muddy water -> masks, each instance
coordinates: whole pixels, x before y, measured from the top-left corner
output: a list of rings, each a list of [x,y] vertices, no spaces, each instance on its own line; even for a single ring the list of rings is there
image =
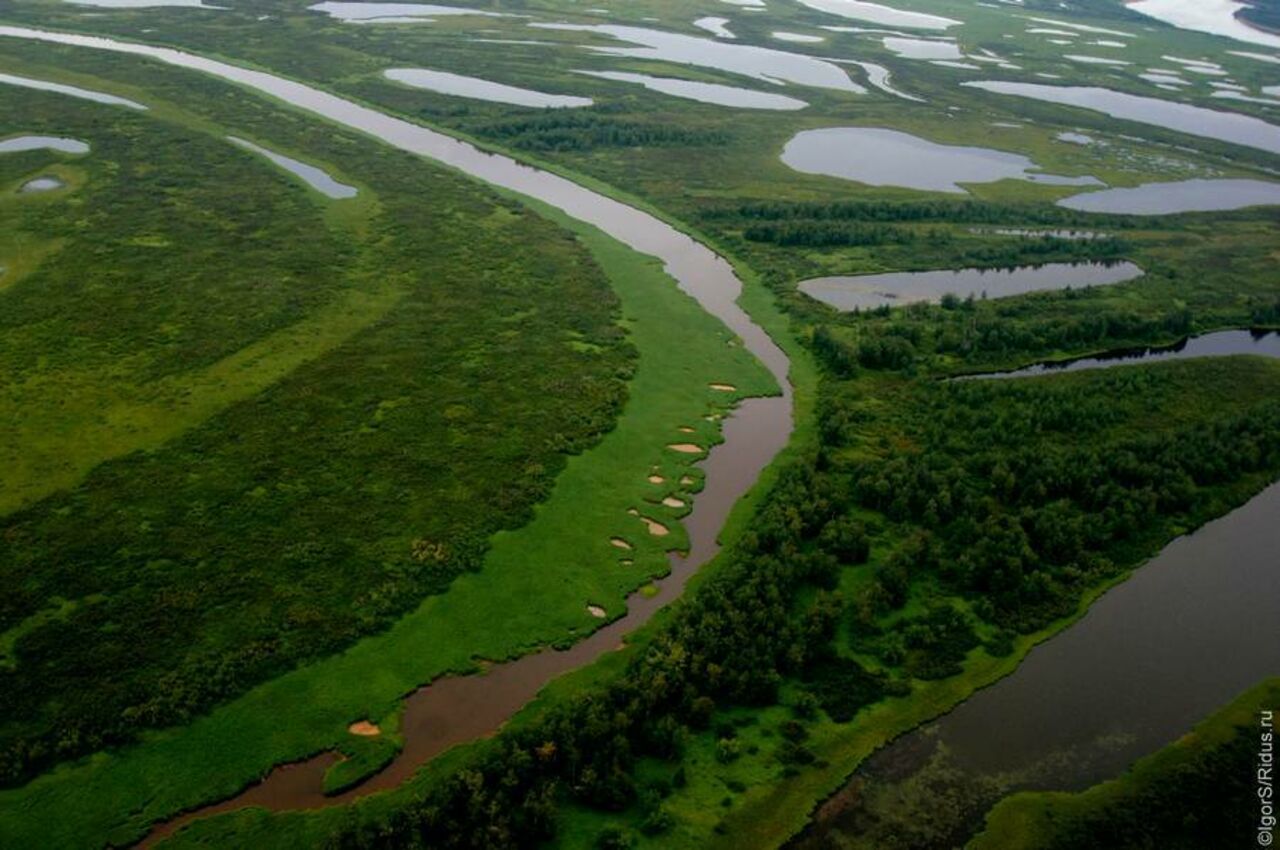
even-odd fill
[[[880,848],[887,825],[880,815],[905,800],[920,802],[921,788],[928,789],[927,824],[894,847],[920,849],[962,847],[981,827],[985,813],[1001,796],[1018,789],[1076,790],[1117,775],[1131,762],[1173,741],[1221,705],[1280,668],[1280,648],[1275,625],[1280,619],[1280,570],[1276,569],[1280,542],[1280,483],[1275,483],[1235,511],[1170,544],[1129,579],[1100,598],[1080,621],[1032,651],[1013,674],[981,691],[936,722],[896,740],[867,761],[844,788],[822,805],[808,829],[788,846],[794,848]]]
[[[792,428],[792,399],[786,355],[736,303],[742,287],[729,264],[706,247],[650,215],[559,177],[294,81],[173,50],[92,37],[0,26],[0,37],[16,37],[143,56],[231,81],[374,137],[397,148],[443,163],[484,181],[551,204],[575,218],[594,225],[637,251],[660,258],[678,285],[740,337],[745,347],[760,359],[782,386],[782,396],[745,400],[724,423],[724,441],[702,462],[707,482],[684,521],[691,541],[688,554],[671,556],[672,571],[652,597],[632,595],[626,615],[566,651],[548,649],[489,669],[484,675],[442,678],[408,696],[402,730],[406,743],[401,755],[381,773],[343,796],[324,797],[321,778],[336,757],[328,754],[273,771],[264,781],[229,801],[186,815],[156,829],[143,844],[151,844],[196,818],[251,805],[277,810],[331,805],[398,785],[428,760],[450,746],[492,733],[555,676],[584,665],[617,647],[625,634],[647,621],[659,608],[677,598],[691,575],[718,551],[717,535],[733,505],[755,482],[761,471],[787,442]]]

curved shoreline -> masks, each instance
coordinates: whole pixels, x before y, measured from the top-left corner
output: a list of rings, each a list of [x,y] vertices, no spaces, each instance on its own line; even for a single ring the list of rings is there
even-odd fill
[[[405,746],[390,764],[347,792],[328,797],[323,794],[323,774],[338,758],[330,750],[292,765],[277,766],[264,779],[223,802],[199,808],[159,824],[141,843],[146,847],[194,820],[251,805],[277,810],[332,806],[399,785],[428,760],[453,745],[492,734],[554,677],[587,664],[616,647],[622,638],[680,595],[689,578],[719,551],[717,535],[735,504],[788,441],[792,428],[792,388],[788,379],[789,360],[773,339],[736,304],[743,287],[729,263],[709,248],[655,216],[594,191],[557,174],[550,173],[305,84],[177,50],[93,36],[0,25],[0,36],[137,55],[223,79],[373,137],[394,147],[453,168],[486,183],[550,205],[639,252],[663,260],[665,272],[708,313],[723,322],[764,365],[781,386],[781,396],[745,399],[723,425],[724,442],[713,448],[703,462],[707,483],[685,520],[690,542],[688,553],[669,557],[672,569],[655,595],[631,594],[626,614],[567,650],[545,649],[492,667],[481,676],[444,676],[407,696],[403,727]]]

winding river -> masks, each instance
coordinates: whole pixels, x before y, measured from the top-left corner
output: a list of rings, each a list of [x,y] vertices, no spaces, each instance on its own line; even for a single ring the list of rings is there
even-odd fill
[[[218,77],[497,186],[552,205],[572,217],[592,225],[639,252],[661,259],[668,274],[708,312],[721,320],[770,371],[783,389],[779,397],[746,399],[724,425],[724,442],[713,449],[703,463],[707,483],[685,520],[691,546],[685,556],[671,556],[672,570],[654,596],[632,595],[627,614],[565,651],[548,649],[490,668],[484,675],[445,677],[408,695],[403,723],[404,749],[386,769],[343,795],[323,796],[322,775],[338,758],[332,753],[274,769],[263,781],[224,802],[180,816],[156,828],[142,843],[148,846],[197,818],[248,806],[282,810],[335,805],[400,784],[431,758],[453,745],[492,734],[554,677],[587,664],[617,647],[624,635],[646,622],[657,610],[680,595],[689,577],[718,551],[717,535],[733,506],[787,442],[792,429],[792,396],[786,355],[736,303],[742,287],[730,264],[705,246],[654,216],[559,177],[296,81],[176,50],[93,36],[53,32],[22,27],[0,26],[0,36],[135,55]]]

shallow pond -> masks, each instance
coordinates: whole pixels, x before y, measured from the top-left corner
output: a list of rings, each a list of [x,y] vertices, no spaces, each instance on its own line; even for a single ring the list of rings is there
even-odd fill
[[[950,41],[895,37],[885,37],[882,41],[883,46],[898,57],[919,60],[959,60],[965,58],[957,43]]]
[[[784,95],[762,92],[727,85],[698,82],[666,77],[659,77],[636,73],[581,70],[577,73],[608,80],[642,85],[646,88],[664,94],[716,105],[742,108],[776,110],[799,110],[808,106],[808,102]]]
[[[785,145],[781,158],[791,168],[800,172],[844,178],[875,186],[888,186],[964,194],[962,183],[987,183],[1005,179],[1019,179],[1055,185],[1102,185],[1093,177],[1064,177],[1036,172],[1037,165],[1026,156],[984,148],[944,145],[899,131],[883,128],[848,127],[801,131]]]
[[[86,154],[90,149],[89,145],[83,141],[66,137],[35,135],[26,135],[0,140],[0,154],[22,152],[37,150],[51,150],[71,154]]]
[[[539,108],[572,108],[590,106],[593,102],[591,98],[546,93],[453,73],[417,68],[394,68],[383,71],[384,78],[409,86],[444,94],[512,105]]]
[[[611,25],[535,24],[531,27],[573,32],[589,32],[632,44],[637,47],[596,46],[588,48],[599,54],[632,58],[657,60],[719,70],[774,84],[793,84],[858,93],[865,91],[850,79],[847,73],[836,65],[823,60],[795,53],[638,27]]]
[[[468,15],[490,17],[509,17],[506,14],[462,7],[414,3],[342,2],[338,0],[330,0],[306,7],[311,11],[321,12],[340,20],[353,23],[370,22],[402,22],[427,21],[435,17]]]
[[[229,136],[228,140],[241,147],[260,155],[303,180],[310,187],[333,199],[345,199],[357,196],[356,187],[341,183],[321,169],[275,152],[238,137]]]
[[[1118,119],[1147,124],[1204,138],[1232,143],[1280,154],[1280,127],[1251,116],[1119,92],[1103,88],[1063,86],[1029,83],[994,81],[965,82],[962,85],[1000,94],[1010,95],[1098,111]]]
[[[1252,206],[1280,204],[1280,183],[1246,179],[1193,179],[1184,181],[1145,184],[1130,188],[1113,188],[1071,196],[1057,202],[1059,206],[1081,211],[1123,214],[1159,215],[1203,211],[1222,211],[1239,209]]]
[[[721,17],[707,16],[698,19],[693,22],[694,26],[710,33],[718,38],[731,39],[737,38],[727,27],[729,19]]]
[[[962,380],[1019,378],[1156,362],[1242,354],[1280,358],[1280,331],[1225,330],[1187,338],[1172,346],[1117,350],[1095,356],[1061,361],[1048,361],[1010,371],[960,376]]]
[[[1143,270],[1131,262],[1095,263],[1058,263],[1002,269],[963,269],[816,278],[799,283],[800,291],[841,311],[862,310],[924,302],[936,303],[947,295],[999,298],[1034,292],[1120,283],[1140,277]]]
[[[1280,544],[1280,486],[1277,482],[1237,510],[1173,542],[1126,581],[1099,598],[1079,622],[1032,650],[1013,674],[984,689],[935,722],[899,738],[866,761],[849,782],[820,808],[809,828],[790,847],[827,847],[837,833],[852,847],[867,828],[864,801],[895,794],[930,778],[941,780],[937,788],[964,789],[944,801],[931,799],[929,831],[946,836],[932,846],[961,847],[981,826],[984,814],[1003,793],[1020,788],[1075,790],[1120,774],[1132,761],[1171,742],[1240,693],[1280,669],[1280,641],[1276,641],[1275,624],[1280,621],[1280,570],[1275,568]]]
[[[961,21],[940,16],[904,10],[882,4],[860,0],[798,0],[803,5],[822,12],[856,20],[864,21],[879,25],[934,30],[942,30],[961,24]]]
[[[226,10],[227,7],[206,4],[201,0],[64,0],[70,4],[115,9],[131,9],[169,7],[196,8],[215,10]]]
[[[74,86],[48,81],[3,73],[0,73],[0,84],[4,84],[62,94],[108,105],[122,106],[139,110],[147,110],[146,106],[131,100]]]
[[[32,194],[52,191],[63,188],[66,184],[61,180],[55,177],[49,176],[43,176],[29,181],[22,185],[19,191],[24,194]]]

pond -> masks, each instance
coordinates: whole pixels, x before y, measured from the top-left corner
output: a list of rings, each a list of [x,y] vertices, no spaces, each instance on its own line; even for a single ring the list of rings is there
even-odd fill
[[[226,10],[226,7],[205,4],[202,0],[64,0],[72,4],[113,9],[133,9],[167,7],[197,8],[211,10]]]
[[[1280,127],[1251,116],[1125,93],[1097,87],[1082,87],[999,81],[962,82],[966,86],[992,92],[1098,111],[1118,119],[1142,123],[1196,136],[1254,148],[1280,155]]]
[[[416,68],[394,68],[383,71],[384,78],[412,87],[428,90],[443,94],[519,106],[538,108],[573,108],[589,106],[593,104],[592,98],[547,93],[513,86],[483,79],[447,72]]]
[[[946,145],[887,128],[846,127],[801,131],[784,146],[782,161],[793,169],[805,173],[837,177],[876,186],[887,186],[962,194],[966,193],[961,183],[986,183],[1007,179],[1018,179],[1054,185],[1082,186],[1102,184],[1093,177],[1065,177],[1040,173],[1032,160],[1022,155],[984,148]]]
[[[19,191],[24,194],[30,194],[48,192],[63,188],[66,184],[61,180],[55,177],[49,176],[43,176],[29,181],[22,185]]]
[[[37,135],[24,135],[0,140],[0,153],[12,153],[39,150],[51,150],[71,154],[86,154],[90,149],[89,144],[76,139],[65,137]]]
[[[637,73],[582,70],[578,73],[605,80],[637,84],[659,93],[715,105],[744,108],[789,111],[803,109],[809,105],[806,101],[780,94],[761,92],[727,85],[690,81],[676,78],[660,77]]]
[[[1009,371],[960,376],[958,380],[974,380],[1019,378],[1156,362],[1242,354],[1275,358],[1280,358],[1280,331],[1256,331],[1236,329],[1214,332],[1187,338],[1171,346],[1115,350],[1094,356],[1068,360],[1048,361]]]
[[[1075,195],[1058,201],[1059,206],[1081,211],[1102,213],[1156,215],[1193,212],[1234,210],[1252,206],[1280,204],[1280,183],[1248,179],[1193,179],[1182,181],[1154,183],[1128,188],[1115,188]]]
[[[413,3],[343,2],[339,0],[331,0],[306,7],[311,11],[321,12],[345,22],[356,23],[413,22],[428,22],[435,17],[467,15],[489,17],[510,17],[506,14],[462,7]]]
[[[721,17],[708,16],[697,19],[693,22],[694,26],[704,30],[719,38],[732,39],[737,37],[726,27],[730,19]]]
[[[1035,292],[1121,283],[1140,277],[1144,271],[1131,262],[1093,263],[1057,263],[1001,269],[968,269],[894,273],[816,278],[799,283],[800,291],[841,311],[862,310],[906,305],[919,302],[937,303],[946,295],[981,298],[999,298]]]
[[[120,106],[140,110],[147,110],[146,106],[131,100],[70,85],[4,73],[0,73],[0,84],[4,84],[62,94],[92,101],[103,104]]]
[[[357,188],[338,181],[322,169],[291,158],[237,137],[229,136],[228,140],[240,147],[258,154],[298,177],[310,187],[333,199],[345,199],[357,196]]]
[[[597,46],[587,48],[598,54],[611,56],[664,61],[724,71],[775,85],[792,84],[857,93],[865,92],[861,86],[853,82],[845,71],[833,63],[812,57],[780,50],[739,44],[720,39],[710,39],[640,27],[613,25],[586,25],[533,23],[530,27],[571,32],[589,32],[638,46],[632,47]]]
[[[798,0],[803,5],[822,12],[856,20],[864,21],[879,25],[932,30],[944,30],[952,26],[961,25],[962,21],[935,15],[904,10],[877,3],[860,0]]]
[[[931,846],[960,847],[981,827],[984,814],[1004,793],[1021,788],[1076,790],[1120,774],[1132,761],[1171,742],[1247,688],[1280,669],[1280,641],[1275,640],[1275,624],[1280,621],[1280,570],[1275,569],[1280,543],[1280,486],[1277,482],[1238,509],[1173,542],[1129,578],[1096,601],[1080,621],[1031,651],[1014,673],[979,692],[935,722],[899,738],[868,759],[847,785],[820,808],[809,828],[788,846],[800,848],[876,846],[867,806],[923,785],[947,795],[929,799],[926,828],[941,838]]]
[[[898,57],[919,60],[963,60],[964,55],[955,41],[894,37],[884,37],[882,41],[883,46]]]

